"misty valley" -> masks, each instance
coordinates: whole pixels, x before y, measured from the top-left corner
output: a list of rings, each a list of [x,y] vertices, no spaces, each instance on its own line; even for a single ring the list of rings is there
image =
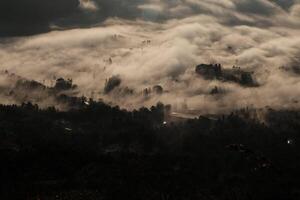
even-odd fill
[[[0,0],[0,200],[253,200],[300,200],[300,0],[42,0]]]
[[[300,153],[298,145],[300,122],[300,111],[291,109],[276,110],[269,107],[258,109],[248,107],[225,114],[207,114],[192,118],[173,114],[171,105],[165,105],[160,102],[150,108],[144,107],[130,111],[108,104],[103,101],[76,95],[77,86],[69,79],[58,78],[52,88],[33,80],[28,80],[4,70],[2,75],[15,80],[15,84],[9,91],[5,90],[7,98],[12,98],[24,103],[0,106],[1,137],[0,150],[2,160],[1,169],[1,197],[6,199],[156,199],[296,199],[300,196],[298,175],[300,164],[298,160]],[[195,71],[199,75],[204,75],[210,78],[221,73],[215,73],[215,65],[198,65]],[[108,93],[118,89],[121,82],[116,76],[108,80],[103,89]],[[156,86],[141,93],[147,99],[152,92],[161,96],[164,88]],[[54,106],[40,108],[37,103],[52,102]],[[210,95],[219,95],[217,87]],[[251,88],[253,82],[249,82]]]

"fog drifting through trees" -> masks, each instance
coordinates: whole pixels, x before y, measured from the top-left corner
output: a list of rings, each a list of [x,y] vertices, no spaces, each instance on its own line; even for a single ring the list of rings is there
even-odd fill
[[[51,15],[38,24],[47,24],[50,32],[37,35],[21,37],[10,37],[8,31],[6,37],[0,39],[0,53],[1,69],[14,73],[30,80],[35,80],[50,86],[59,77],[70,78],[79,86],[77,94],[104,100],[128,109],[138,108],[142,106],[150,107],[159,101],[172,105],[173,109],[181,112],[187,104],[187,109],[198,114],[211,113],[224,113],[236,108],[251,107],[261,108],[268,106],[279,109],[286,108],[299,108],[300,84],[299,68],[300,38],[299,1],[235,0],[207,1],[186,0],[166,1],[147,0],[123,3],[118,0],[112,1],[80,1],[76,7],[71,2],[59,8],[71,11],[66,12],[64,17]],[[195,68],[198,64],[220,63],[224,69],[230,69],[234,66],[251,73],[260,86],[250,88],[231,82],[216,80],[207,80],[196,75]],[[142,95],[145,88],[152,88],[157,85],[161,86],[164,91],[162,95],[152,95],[147,98]],[[109,93],[105,91],[105,84],[112,77],[119,77],[122,82]],[[9,83],[2,77],[1,88],[12,87],[13,83]],[[216,87],[223,91],[222,95],[211,95],[211,91]],[[1,96],[1,103],[8,103],[2,91]],[[18,18],[13,18],[17,25],[21,23]],[[61,2],[57,2],[53,7],[58,7]],[[10,102],[18,102],[12,98]],[[26,7],[25,12],[31,9]]]

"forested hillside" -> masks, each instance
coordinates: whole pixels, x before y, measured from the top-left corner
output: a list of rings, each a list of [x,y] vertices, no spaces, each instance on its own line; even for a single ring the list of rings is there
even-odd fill
[[[19,106],[0,106],[0,129],[1,175],[1,199],[189,199],[299,199],[299,181],[300,153],[298,144],[300,125],[300,111],[283,111],[267,110],[264,119],[259,119],[252,114],[259,111],[247,109],[237,111],[227,115],[210,117],[200,116],[199,118],[177,122],[165,121],[167,113],[167,107],[160,103],[150,109],[144,108],[130,112],[106,105],[105,103],[91,100],[79,102],[78,108],[67,111],[59,111],[53,108],[41,109],[36,105],[25,103]]]

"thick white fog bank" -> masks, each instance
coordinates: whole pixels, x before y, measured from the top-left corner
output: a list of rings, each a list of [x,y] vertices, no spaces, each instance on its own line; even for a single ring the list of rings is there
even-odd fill
[[[248,106],[260,108],[267,106],[278,108],[300,108],[300,1],[288,1],[288,5],[282,1],[252,0],[150,0],[132,5],[142,14],[133,19],[111,17],[91,28],[56,31],[33,36],[8,39],[0,43],[0,68],[29,79],[33,79],[44,83],[50,86],[57,77],[71,78],[79,87],[79,95],[83,95],[97,99],[100,98],[129,109],[152,105],[159,101],[172,105],[175,111],[188,110],[203,113],[219,113]],[[205,79],[195,73],[195,67],[202,63],[220,63],[226,69],[230,69],[234,66],[253,73],[253,77],[259,86],[255,87],[246,87],[233,82]],[[101,4],[96,1],[80,1],[80,7],[88,12],[101,12]],[[112,76],[117,76],[122,80],[120,84],[108,93],[103,91],[106,81]],[[151,88],[156,85],[160,85],[163,89],[163,93],[153,91],[150,95],[145,95],[144,88]],[[12,87],[6,81],[0,81],[1,88]],[[212,96],[211,92],[217,86],[221,92]],[[0,103],[9,103],[3,96]]]

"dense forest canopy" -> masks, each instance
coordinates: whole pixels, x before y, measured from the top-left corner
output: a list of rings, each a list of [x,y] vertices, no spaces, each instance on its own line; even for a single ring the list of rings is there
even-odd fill
[[[175,199],[192,199],[196,198],[207,199],[297,199],[299,195],[299,187],[300,183],[298,177],[300,164],[299,159],[299,145],[300,111],[278,111],[270,109],[266,110],[262,122],[261,111],[249,109],[238,110],[228,115],[212,116],[201,116],[196,119],[173,121],[169,118],[168,113],[169,107],[160,103],[150,108],[142,108],[131,112],[96,101],[79,98],[76,108],[66,111],[60,111],[52,107],[41,109],[37,105],[30,103],[23,103],[22,105],[0,106],[0,151],[3,161],[1,165],[1,194],[4,199],[28,197],[33,199],[41,197],[46,198],[72,199],[84,195],[86,199],[95,199],[99,198],[110,199],[118,198],[145,199],[168,198]]]

